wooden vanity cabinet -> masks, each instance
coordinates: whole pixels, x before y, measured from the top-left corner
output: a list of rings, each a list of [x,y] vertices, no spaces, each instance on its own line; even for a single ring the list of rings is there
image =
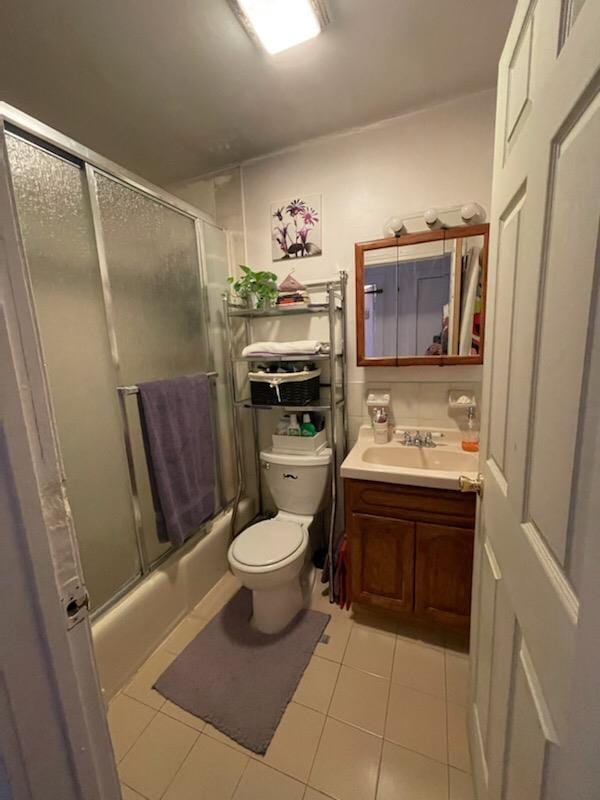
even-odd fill
[[[475,495],[455,491],[345,479],[345,514],[350,553],[351,585],[352,601],[360,605],[395,612],[402,617],[442,624],[455,628],[468,628],[470,614],[475,508]]]

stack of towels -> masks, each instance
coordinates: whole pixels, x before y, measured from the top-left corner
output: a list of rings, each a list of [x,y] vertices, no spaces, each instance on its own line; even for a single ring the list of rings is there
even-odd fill
[[[261,357],[273,355],[284,355],[292,357],[295,355],[313,355],[317,354],[328,353],[330,348],[329,343],[316,340],[299,340],[301,341],[279,342],[269,341],[255,342],[244,348],[242,352],[242,357]]]

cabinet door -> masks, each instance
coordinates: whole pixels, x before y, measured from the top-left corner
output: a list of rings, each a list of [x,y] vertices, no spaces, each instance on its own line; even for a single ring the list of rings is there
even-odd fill
[[[473,552],[473,530],[443,525],[423,523],[416,523],[416,567],[415,590],[415,612],[421,616],[437,621],[456,625],[467,626],[470,614]]]
[[[414,523],[379,516],[354,513],[350,515],[349,536],[351,552],[352,598],[356,602],[390,609],[405,609],[412,610],[414,590]]]

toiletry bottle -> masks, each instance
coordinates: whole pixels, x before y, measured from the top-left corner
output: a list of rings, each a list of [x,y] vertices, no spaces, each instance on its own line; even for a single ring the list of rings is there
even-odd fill
[[[312,423],[311,418],[309,413],[304,413],[303,416],[303,421],[301,427],[301,435],[309,437],[315,436],[317,431],[315,425]]]
[[[295,414],[290,414],[290,422],[288,428],[288,435],[293,436],[300,436],[301,434],[300,426],[298,422],[297,415]]]
[[[474,406],[469,406],[467,413],[467,430],[462,433],[462,449],[468,452],[479,452],[479,433],[475,428],[475,410]]]
[[[288,435],[289,424],[290,420],[288,415],[282,415],[279,419],[276,425],[276,435]]]

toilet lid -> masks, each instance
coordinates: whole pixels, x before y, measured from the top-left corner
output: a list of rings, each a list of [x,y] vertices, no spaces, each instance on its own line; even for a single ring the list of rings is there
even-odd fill
[[[303,528],[298,524],[290,521],[274,520],[269,520],[254,524],[239,535],[233,542],[232,553],[235,559],[242,564],[255,567],[271,565],[283,560],[294,554],[302,545],[304,539]]]

